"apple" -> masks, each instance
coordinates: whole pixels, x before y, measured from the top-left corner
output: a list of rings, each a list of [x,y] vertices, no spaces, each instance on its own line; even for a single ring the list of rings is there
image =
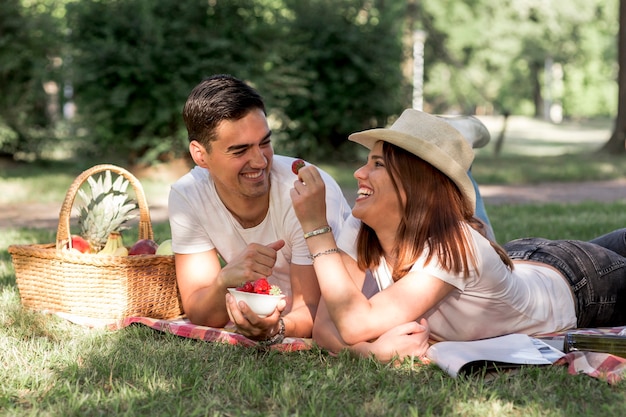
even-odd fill
[[[82,237],[78,235],[72,235],[71,238],[71,244],[67,248],[71,247],[71,249],[75,249],[82,253],[90,253],[91,249],[90,245],[87,241],[87,240]]]
[[[159,245],[155,254],[158,255],[173,255],[172,246],[172,240],[170,239],[166,239],[168,240],[165,240]]]
[[[145,254],[151,255],[155,254],[158,247],[158,245],[154,240],[150,239],[140,239],[129,249],[128,254],[129,256],[140,255],[147,255]]]

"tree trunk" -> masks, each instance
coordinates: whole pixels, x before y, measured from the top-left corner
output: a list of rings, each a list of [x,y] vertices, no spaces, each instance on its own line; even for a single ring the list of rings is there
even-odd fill
[[[626,58],[626,0],[620,0],[618,41],[618,64],[619,68],[618,73],[618,109],[613,132],[608,142],[607,141],[601,149],[601,152],[605,152],[614,154],[617,153],[621,154],[626,153]]]
[[[540,77],[541,71],[544,68],[536,62],[531,62],[530,65],[531,74],[530,74],[533,85],[533,101],[535,109],[534,117],[538,119],[543,118],[544,108],[544,102],[542,93],[542,89]]]

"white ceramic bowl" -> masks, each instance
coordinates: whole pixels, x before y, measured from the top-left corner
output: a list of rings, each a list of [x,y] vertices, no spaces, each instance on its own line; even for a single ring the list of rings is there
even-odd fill
[[[254,312],[260,317],[265,317],[274,311],[279,300],[285,297],[282,295],[270,295],[239,291],[234,288],[228,288],[228,291],[236,298],[237,302],[244,301],[251,309]]]

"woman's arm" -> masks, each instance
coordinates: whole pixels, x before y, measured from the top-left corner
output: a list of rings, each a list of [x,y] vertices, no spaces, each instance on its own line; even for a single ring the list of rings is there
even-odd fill
[[[337,354],[345,348],[362,357],[374,357],[379,361],[385,363],[395,360],[401,360],[407,357],[422,357],[426,352],[429,346],[429,330],[426,320],[422,319],[419,323],[412,321],[398,325],[386,331],[373,341],[364,341],[351,345],[345,344],[329,316],[325,305],[322,299],[318,307],[318,314],[314,323],[313,338],[319,346]]]
[[[402,359],[408,356],[422,356],[428,347],[429,333],[425,319],[419,324],[413,321],[399,325],[387,331],[374,341],[365,341],[349,345],[342,339],[328,312],[323,297],[319,304],[313,330],[313,338],[318,345],[332,352],[337,353],[344,349],[348,349],[362,357],[368,357],[373,356],[381,362],[388,362],[394,359]],[[354,283],[363,290],[365,290],[366,274],[358,268],[356,261],[346,254],[342,252],[342,259]],[[369,279],[373,282],[371,275]]]
[[[307,238],[307,244],[314,259],[314,265],[320,288],[329,316],[336,327],[338,334],[346,344],[351,345],[375,339],[396,326],[417,320],[433,307],[453,289],[451,285],[431,276],[417,272],[410,273],[383,291],[368,299],[361,293],[361,289],[351,278],[349,272],[337,250],[337,246],[332,233],[324,233]],[[299,170],[299,181],[295,182],[291,194],[295,211],[305,233],[318,229],[326,224],[324,186],[317,170],[313,167],[308,166]]]

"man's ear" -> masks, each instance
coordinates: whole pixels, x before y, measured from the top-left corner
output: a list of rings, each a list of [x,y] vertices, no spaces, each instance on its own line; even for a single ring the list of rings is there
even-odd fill
[[[207,168],[207,165],[204,159],[206,154],[206,150],[203,145],[201,145],[198,141],[192,140],[189,145],[189,151],[191,156],[193,160],[196,165],[203,168]]]

